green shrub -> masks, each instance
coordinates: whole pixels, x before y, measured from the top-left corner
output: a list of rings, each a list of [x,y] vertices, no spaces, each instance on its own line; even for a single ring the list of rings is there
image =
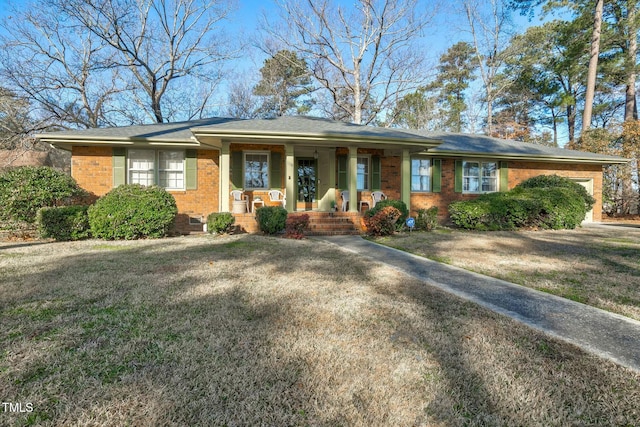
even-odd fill
[[[454,202],[449,205],[449,211],[452,222],[461,228],[479,230],[511,230],[526,227],[534,227],[548,229],[572,229],[579,225],[585,217],[587,210],[583,196],[569,187],[528,188],[517,187],[506,193],[491,193],[482,195],[474,200]]]
[[[400,216],[396,222],[396,226],[398,230],[402,228],[405,222],[409,215],[408,209],[405,203],[400,200],[396,200],[386,199],[376,203],[375,207],[365,212],[364,216],[366,221],[366,218],[370,218],[376,215],[379,211],[388,206],[391,206],[395,208],[400,212]]]
[[[38,167],[26,166],[10,169],[0,174],[0,216],[0,220],[13,221],[35,222],[37,213],[40,208],[71,204],[74,198],[78,198],[86,194],[77,184],[71,176],[50,167]]]
[[[210,214],[207,218],[207,229],[209,233],[225,234],[231,231],[233,227],[235,221],[235,217],[231,213],[227,212],[215,212]]]
[[[402,215],[400,210],[392,206],[385,206],[380,209],[372,216],[365,216],[364,220],[368,231],[371,235],[378,236],[383,236],[392,234],[396,230],[398,221]]]
[[[54,207],[50,208],[46,207],[39,210],[37,214],[37,222],[40,235],[43,238],[52,238],[59,241],[79,240],[90,237],[90,229],[87,212],[89,206],[79,205],[72,206]]]
[[[285,235],[286,238],[300,239],[304,238],[304,231],[308,228],[309,224],[309,215],[305,214],[295,215],[288,216],[286,220]]]
[[[559,175],[538,175],[540,176],[533,177],[526,180],[517,185],[516,188],[565,188],[577,193],[584,201],[587,213],[593,207],[595,200],[588,192],[585,187],[574,181],[568,178],[557,176]]]
[[[267,234],[275,234],[285,229],[287,217],[287,210],[279,206],[268,206],[260,208],[256,211],[256,218],[260,230]]]
[[[427,209],[417,209],[417,215],[415,221],[415,225],[416,229],[420,230],[431,231],[438,225],[437,218],[438,209],[437,205]]]
[[[167,235],[177,214],[177,207],[174,197],[162,188],[155,186],[146,187],[136,184],[118,186],[99,199],[94,205],[89,208],[88,212],[92,235],[97,238],[110,239],[134,239],[146,237],[159,238]]]

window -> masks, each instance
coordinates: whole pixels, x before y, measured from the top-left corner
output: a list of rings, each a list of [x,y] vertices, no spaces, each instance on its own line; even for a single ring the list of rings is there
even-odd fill
[[[416,192],[426,192],[431,191],[431,160],[423,158],[411,158],[411,191]]]
[[[357,157],[357,190],[369,190],[370,174],[370,166],[369,157]]]
[[[463,161],[463,192],[477,193],[484,192],[493,192],[498,191],[498,166],[497,162],[477,162]]]
[[[129,172],[128,179],[128,183],[133,184],[138,184],[146,186],[154,185],[155,181],[154,176],[155,176],[154,165],[155,152],[151,150],[128,150],[128,166]]]
[[[248,152],[244,154],[244,161],[245,165],[244,170],[244,189],[264,189],[269,188],[269,178],[268,174],[269,166],[269,152],[264,152],[254,153]]]
[[[133,184],[140,184],[146,186],[157,184],[162,187],[169,190],[180,190],[185,188],[184,175],[184,151],[170,151],[164,150],[160,151],[148,150],[128,150],[128,183]]]
[[[163,187],[166,189],[184,189],[184,152],[180,151],[158,151],[158,160],[159,186]]]

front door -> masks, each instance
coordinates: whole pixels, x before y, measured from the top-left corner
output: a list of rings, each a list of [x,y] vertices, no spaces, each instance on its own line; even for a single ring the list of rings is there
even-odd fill
[[[316,191],[317,161],[313,158],[297,158],[297,195],[297,209],[309,210],[317,208]]]

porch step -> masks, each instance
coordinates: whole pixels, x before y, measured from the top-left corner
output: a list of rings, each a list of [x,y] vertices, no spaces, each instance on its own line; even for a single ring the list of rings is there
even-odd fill
[[[309,215],[309,229],[304,233],[309,236],[334,235],[356,235],[361,234],[361,230],[359,226],[361,216],[351,213],[303,212],[305,213],[293,213],[289,215],[300,215],[305,214]]]

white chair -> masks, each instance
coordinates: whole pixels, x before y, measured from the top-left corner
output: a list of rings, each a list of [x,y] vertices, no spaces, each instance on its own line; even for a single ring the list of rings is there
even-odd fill
[[[244,212],[242,213],[249,212],[249,196],[244,194],[244,191],[240,190],[234,190],[230,192],[230,193],[233,198],[234,205],[239,204],[243,201],[243,206]]]
[[[347,209],[349,201],[349,191],[347,191],[345,190],[340,193],[342,201],[342,211],[346,213]]]
[[[387,197],[383,192],[379,191],[375,191],[371,193],[372,203],[371,209],[372,208],[374,208],[378,202],[382,200],[386,200],[388,198]]]
[[[284,193],[279,190],[270,190],[269,192],[268,190],[268,195],[271,202],[275,202],[280,203],[284,209],[286,206],[286,197]]]

